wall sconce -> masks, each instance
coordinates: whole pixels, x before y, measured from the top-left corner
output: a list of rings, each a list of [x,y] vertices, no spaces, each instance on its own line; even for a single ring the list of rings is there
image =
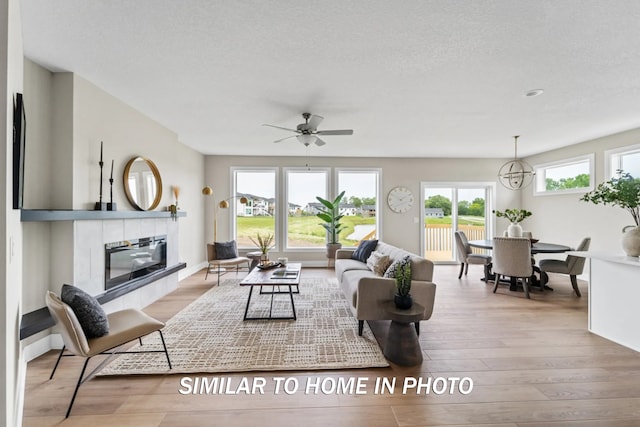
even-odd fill
[[[233,199],[238,198],[242,204],[248,204],[248,199],[243,196],[232,196],[228,198],[223,200],[216,204],[214,197],[214,206],[213,204],[214,212],[213,230],[214,232],[214,242],[218,241],[217,240],[217,217],[218,209],[225,209],[229,208],[229,201]],[[202,194],[206,196],[213,196],[214,193],[212,187],[206,185],[202,190]]]

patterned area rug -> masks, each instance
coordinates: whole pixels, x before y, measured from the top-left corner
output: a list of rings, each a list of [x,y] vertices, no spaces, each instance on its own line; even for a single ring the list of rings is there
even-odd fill
[[[335,279],[301,279],[300,293],[294,295],[297,320],[264,320],[242,321],[249,288],[238,286],[238,279],[227,279],[207,292],[168,321],[163,331],[173,366],[169,371],[164,353],[156,353],[118,356],[98,374],[102,375],[210,373],[228,372],[291,370],[310,370],[385,367],[389,366],[374,336],[366,323],[362,337],[357,335],[357,324]],[[271,297],[257,294],[259,289],[255,287],[248,316],[267,316]],[[289,294],[273,296],[273,316],[291,316]],[[162,349],[158,333],[143,338],[143,348],[136,344],[130,351],[153,348]]]

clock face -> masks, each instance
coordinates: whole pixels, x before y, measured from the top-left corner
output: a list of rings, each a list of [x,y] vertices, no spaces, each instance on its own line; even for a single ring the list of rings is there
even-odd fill
[[[404,187],[396,187],[389,192],[388,197],[388,204],[391,210],[398,213],[403,213],[408,211],[412,207],[414,200],[412,192],[408,188]]]

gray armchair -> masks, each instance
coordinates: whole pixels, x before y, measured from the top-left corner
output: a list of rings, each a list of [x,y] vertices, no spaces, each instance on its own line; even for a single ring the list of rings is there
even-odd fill
[[[490,255],[473,253],[472,249],[464,232],[462,231],[456,231],[455,233],[456,245],[458,257],[461,264],[460,270],[458,278],[461,279],[463,272],[467,275],[469,264],[477,264],[484,265],[485,281],[488,277],[489,267],[492,261],[492,257]]]
[[[531,243],[529,238],[521,238],[493,237],[493,271],[495,274],[495,284],[493,292],[496,293],[502,275],[517,279],[522,279],[524,291],[526,298],[530,298],[529,293],[529,285],[533,272],[533,267],[531,261]]]
[[[542,276],[542,282],[545,283],[548,279],[547,272],[566,274],[570,276],[572,286],[577,296],[582,297],[577,282],[577,275],[582,274],[586,258],[569,255],[565,260],[549,259],[544,259],[539,262],[539,266]],[[576,251],[586,251],[589,249],[591,238],[589,237],[584,238],[576,249]]]

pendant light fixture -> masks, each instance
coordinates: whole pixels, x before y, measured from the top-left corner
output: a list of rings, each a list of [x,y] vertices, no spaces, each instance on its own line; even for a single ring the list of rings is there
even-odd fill
[[[499,171],[499,179],[501,184],[505,187],[512,190],[519,190],[528,186],[533,180],[535,173],[530,165],[524,161],[517,158],[517,146],[519,135],[514,137],[515,149],[514,159],[502,165]]]

